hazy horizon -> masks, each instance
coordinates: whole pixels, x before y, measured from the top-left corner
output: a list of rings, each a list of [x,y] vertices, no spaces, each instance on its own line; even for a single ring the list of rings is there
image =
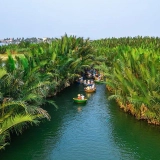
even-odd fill
[[[160,5],[160,1],[156,0],[140,0],[142,1],[134,0],[114,0],[110,1],[104,0],[84,0],[78,1],[70,0],[62,2],[57,0],[34,0],[30,1],[26,0],[21,1],[19,0],[15,0],[11,1],[7,0],[3,1],[1,0],[0,3],[1,25],[0,26],[0,39],[9,38],[29,38],[33,37],[40,38],[47,37],[51,38],[60,37],[64,35],[64,34],[93,39],[109,38],[114,37],[118,38],[121,37],[132,37],[141,36],[160,37],[160,30],[159,32],[160,25],[159,18],[160,20],[160,15],[158,11]]]

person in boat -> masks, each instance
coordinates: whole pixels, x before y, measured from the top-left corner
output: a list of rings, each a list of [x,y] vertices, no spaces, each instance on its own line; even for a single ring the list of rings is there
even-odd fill
[[[81,99],[84,100],[84,96],[85,95],[81,94]]]
[[[85,81],[84,79],[83,84],[86,85],[87,83],[86,79]]]
[[[79,99],[81,99],[81,95],[79,93],[77,97]]]
[[[84,89],[89,90],[90,88],[90,86],[88,86]]]
[[[93,85],[93,80],[91,80],[91,84]]]
[[[97,74],[95,80],[98,81],[102,80],[100,79],[102,78],[98,75]]]
[[[91,87],[93,89],[95,89],[95,84],[93,83]]]
[[[89,79],[87,82],[87,86],[91,86],[92,85]]]
[[[96,80],[98,80],[99,79],[98,74],[96,74],[95,79]]]

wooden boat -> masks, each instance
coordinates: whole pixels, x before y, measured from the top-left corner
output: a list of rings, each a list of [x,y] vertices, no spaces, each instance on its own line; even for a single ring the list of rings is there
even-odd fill
[[[93,88],[89,89],[83,89],[86,91],[84,92],[91,93],[96,91],[96,88]]]
[[[73,98],[74,102],[79,103],[84,103],[88,100],[86,98],[84,99]]]

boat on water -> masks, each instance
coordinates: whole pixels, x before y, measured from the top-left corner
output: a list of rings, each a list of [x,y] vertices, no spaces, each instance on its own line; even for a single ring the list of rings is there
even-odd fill
[[[74,102],[79,103],[83,103],[87,102],[87,99],[86,98],[82,99],[77,98],[73,98]]]
[[[96,88],[91,88],[89,89],[85,88],[84,90],[86,91],[84,92],[91,93],[96,91]]]
[[[98,84],[102,83],[105,83],[105,81],[101,80],[94,80],[95,83],[100,83]]]
[[[92,86],[92,84],[83,83],[85,84],[83,84],[86,88],[88,86]]]
[[[90,73],[90,75],[87,75],[86,78],[89,79],[93,79],[93,77]]]

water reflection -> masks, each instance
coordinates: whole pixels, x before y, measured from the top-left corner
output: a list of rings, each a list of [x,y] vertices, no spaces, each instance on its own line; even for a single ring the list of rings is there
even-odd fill
[[[78,108],[77,106],[77,111],[80,112],[82,111],[82,107],[80,105]]]
[[[91,94],[95,94],[93,93],[86,93],[86,97],[89,98],[93,95]]]
[[[1,155],[1,160],[13,160],[11,159],[20,160],[68,160],[105,160],[111,159],[118,160],[120,159],[125,160],[137,160],[141,159],[145,160],[154,159],[159,159],[160,141],[160,130],[155,127],[151,127],[134,119],[134,118],[120,110],[115,103],[108,102],[105,93],[105,85],[97,85],[97,93],[85,93],[81,85],[76,85],[68,88],[63,91],[54,98],[59,108],[56,112],[53,106],[45,106],[52,118],[51,121],[43,123],[38,127],[31,128],[22,135],[16,138],[12,139],[11,145]],[[87,103],[81,104],[74,103],[72,98],[80,92],[88,97]]]
[[[87,105],[87,102],[85,103],[78,104],[74,103],[74,105],[77,109],[78,112],[82,112],[83,108]]]
[[[109,106],[109,107],[112,117],[110,120],[110,122],[112,126],[111,131],[112,129],[112,136],[115,143],[124,159],[125,159],[129,158],[124,156],[128,155],[132,155],[131,159],[137,159],[135,160],[141,159],[148,160],[155,159],[159,159],[160,139],[160,128],[159,126],[155,126],[149,125],[145,122],[136,120],[134,117],[124,112],[118,108],[116,103],[115,102],[111,102]]]

